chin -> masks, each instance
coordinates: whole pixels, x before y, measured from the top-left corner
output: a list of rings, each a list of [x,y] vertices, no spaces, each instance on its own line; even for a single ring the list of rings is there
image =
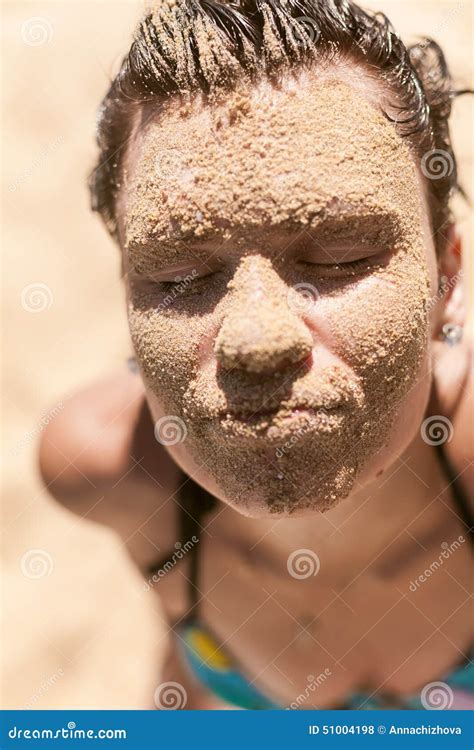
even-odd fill
[[[188,420],[186,441],[169,449],[174,459],[189,476],[211,494],[245,517],[256,518],[295,517],[330,511],[351,495],[359,484],[361,472],[370,462],[374,447],[374,440],[364,441],[365,451],[354,451],[358,424],[346,414],[343,419],[338,414],[334,419],[298,435],[286,434],[275,441],[268,439],[268,433],[263,436],[250,433],[232,435],[218,423]]]
[[[250,492],[235,497],[226,492],[225,501],[237,511],[248,517],[256,518],[299,517],[317,513],[325,513],[333,509],[351,494],[354,482],[352,471],[347,474],[343,471],[338,473],[334,481],[316,482],[314,486],[303,487],[299,489],[287,483],[284,478],[272,487],[268,482],[265,486],[255,488]]]
[[[219,450],[208,442],[196,441],[192,447],[193,466],[206,466],[206,470],[194,473],[194,477],[203,487],[242,515],[251,518],[295,517],[317,512],[324,513],[332,509],[353,492],[359,466],[347,459],[332,460],[316,446],[312,452],[297,450],[286,455],[275,456],[275,450],[269,451],[268,447],[260,448],[254,443],[252,451],[242,449],[238,441],[226,441],[227,445]]]

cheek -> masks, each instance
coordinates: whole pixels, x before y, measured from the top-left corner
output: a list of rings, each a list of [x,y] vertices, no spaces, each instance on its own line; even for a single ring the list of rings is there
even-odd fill
[[[429,296],[429,285],[427,269],[407,257],[393,259],[386,268],[348,288],[339,295],[320,300],[319,314],[324,317],[335,353],[368,384],[377,386],[376,392],[382,397],[389,395],[400,397],[401,393],[411,385],[420,371],[427,351],[428,331],[427,303]]]
[[[155,396],[170,408],[181,402],[183,394],[190,380],[196,377],[203,360],[203,351],[210,332],[215,327],[214,316],[210,313],[192,316],[172,310],[165,312],[157,312],[152,301],[139,294],[133,294],[129,296],[128,309],[129,327],[134,348],[145,379]]]

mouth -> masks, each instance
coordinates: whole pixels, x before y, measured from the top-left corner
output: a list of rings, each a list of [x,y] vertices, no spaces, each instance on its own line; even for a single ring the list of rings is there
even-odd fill
[[[331,406],[315,405],[309,407],[305,404],[289,405],[281,405],[276,409],[263,409],[256,412],[250,412],[238,410],[228,410],[221,413],[218,419],[219,426],[226,435],[236,438],[255,439],[264,438],[272,442],[279,442],[297,433],[300,438],[332,431],[340,425],[344,410],[344,404],[340,402]]]
[[[222,410],[219,416],[220,419],[230,419],[243,422],[251,423],[265,420],[272,421],[279,417],[297,418],[302,417],[310,418],[314,414],[328,411],[328,407],[318,406],[309,407],[303,404],[287,406],[282,404],[278,407],[270,408],[264,408],[251,411],[247,411],[236,409]],[[331,407],[331,411],[336,407]]]
[[[244,422],[257,421],[265,419],[270,420],[280,417],[309,417],[319,415],[325,412],[332,412],[347,403],[347,399],[337,393],[333,394],[326,394],[322,400],[315,400],[312,394],[294,394],[290,398],[276,399],[270,399],[260,406],[243,408],[237,403],[227,403],[226,407],[221,409],[219,413],[219,419],[228,418]]]

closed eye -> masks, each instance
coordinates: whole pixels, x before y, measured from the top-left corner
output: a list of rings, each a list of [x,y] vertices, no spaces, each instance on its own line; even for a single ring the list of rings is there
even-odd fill
[[[184,262],[162,268],[157,267],[152,263],[131,267],[129,271],[129,275],[132,281],[140,284],[155,285],[158,289],[167,290],[182,286],[188,286],[202,279],[212,276],[219,268],[218,263],[214,260],[210,262],[204,261]]]
[[[369,256],[346,262],[326,262],[300,261],[300,264],[310,271],[317,273],[320,278],[331,278],[355,276],[359,274],[368,272],[381,265],[379,256]]]
[[[194,289],[209,281],[211,277],[216,275],[217,271],[210,271],[207,273],[198,274],[197,272],[183,276],[184,277],[178,276],[171,280],[159,280],[155,282],[160,289],[164,292],[170,291],[183,292],[190,288]]]

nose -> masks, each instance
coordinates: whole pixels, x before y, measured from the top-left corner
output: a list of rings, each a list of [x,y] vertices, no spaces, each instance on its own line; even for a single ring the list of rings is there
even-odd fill
[[[227,307],[214,347],[214,353],[219,363],[226,369],[237,368],[256,373],[271,373],[291,363],[297,363],[305,359],[312,351],[313,341],[309,329],[288,304],[287,297],[288,289],[268,259],[261,256],[251,255],[242,260],[229,286],[230,294],[225,299],[224,303]]]

